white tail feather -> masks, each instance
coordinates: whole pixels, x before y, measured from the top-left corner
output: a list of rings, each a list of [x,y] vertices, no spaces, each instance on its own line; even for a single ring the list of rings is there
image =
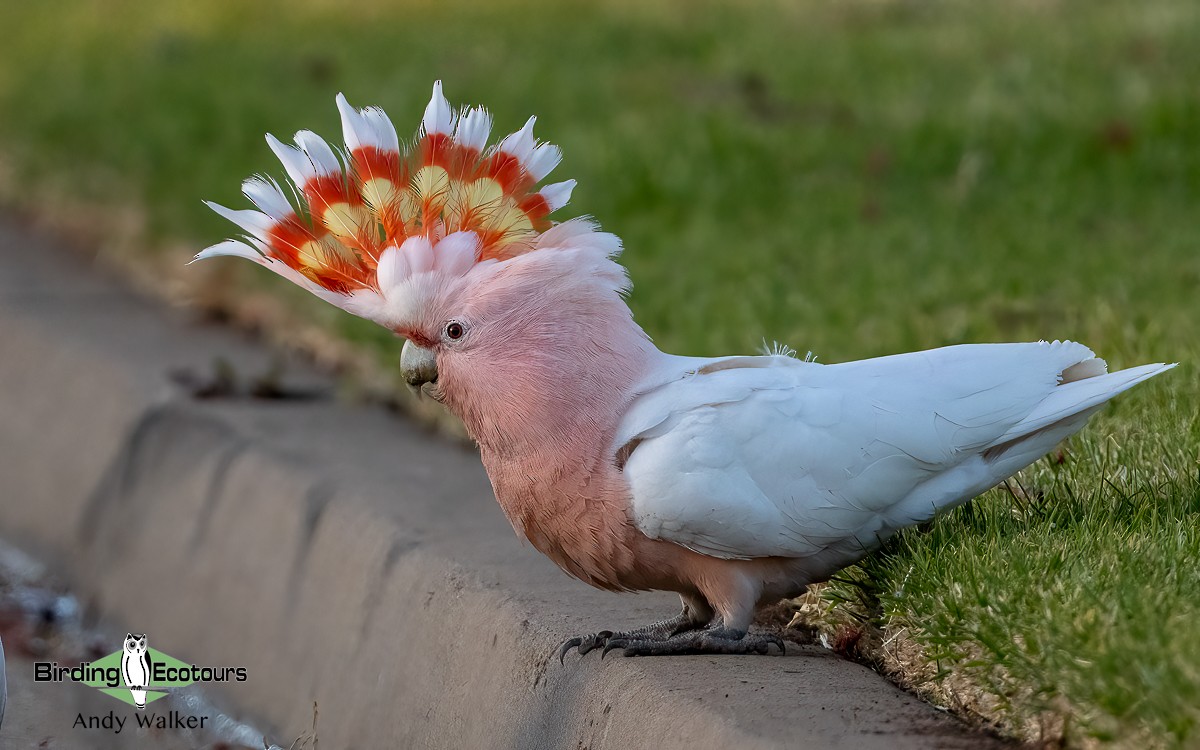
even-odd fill
[[[1115,396],[1139,383],[1176,366],[1176,364],[1154,363],[1105,374],[1063,382],[1024,419],[992,444],[997,446],[1011,442],[1104,403]]]

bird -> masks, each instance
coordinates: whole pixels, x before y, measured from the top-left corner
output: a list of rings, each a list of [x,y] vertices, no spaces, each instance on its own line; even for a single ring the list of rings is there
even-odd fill
[[[516,532],[570,575],[596,587],[614,592],[660,590],[680,596],[680,613],[641,628],[593,633],[565,639],[557,654],[618,651],[627,656],[687,654],[765,654],[785,649],[779,636],[749,630],[756,610],[805,591],[859,560],[900,529],[928,521],[1003,482],[1079,430],[1110,398],[1174,366],[1158,362],[1113,372],[1084,345],[1067,341],[962,345],[827,365],[781,351],[746,356],[688,357],[661,352],[634,319],[626,300],[632,283],[618,260],[622,241],[586,216],[555,224],[547,217],[570,200],[574,179],[536,188],[563,157],[557,146],[534,139],[534,119],[490,146],[491,116],[483,107],[452,109],[438,81],[412,143],[401,144],[393,123],[380,108],[355,109],[337,94],[345,148],[339,153],[311,130],[297,132],[294,146],[266,137],[290,178],[293,198],[271,177],[250,177],[241,188],[256,210],[207,204],[245,233],[200,251],[193,260],[232,255],[254,261],[348,312],[379,324],[405,338],[399,364],[405,381],[458,416],[477,444],[497,500]]]

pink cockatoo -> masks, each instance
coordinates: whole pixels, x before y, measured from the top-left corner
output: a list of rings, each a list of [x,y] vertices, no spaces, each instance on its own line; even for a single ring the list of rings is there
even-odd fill
[[[299,207],[271,179],[250,178],[242,189],[259,210],[214,209],[248,233],[200,252],[197,259],[230,254],[253,260],[353,314],[372,320],[406,338],[400,363],[404,378],[458,415],[476,440],[498,501],[516,531],[573,577],[612,591],[664,590],[679,593],[682,613],[642,629],[569,638],[558,652],[621,649],[627,655],[698,653],[767,653],[778,637],[747,633],[756,608],[793,596],[864,556],[893,533],[967,501],[1032,463],[1081,427],[1108,399],[1174,365],[1150,364],[1113,373],[1083,345],[1071,342],[964,345],[827,366],[781,354],[706,358],[674,356],[659,351],[633,319],[623,297],[631,287],[625,270],[614,261],[622,243],[584,218],[553,225],[545,217],[568,201],[575,181],[535,187],[561,160],[559,148],[533,139],[533,117],[521,130],[488,147],[491,118],[482,108],[453,111],[437,83],[413,146],[403,149],[390,119],[378,108],[356,110],[338,95],[346,150],[339,155],[312,131],[296,133],[296,148],[267,138],[295,186]]]

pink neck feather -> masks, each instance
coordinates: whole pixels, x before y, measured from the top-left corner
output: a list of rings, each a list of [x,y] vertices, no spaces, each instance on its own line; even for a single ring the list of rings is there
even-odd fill
[[[466,316],[488,321],[472,332],[478,343],[458,356],[438,358],[445,404],[462,419],[477,442],[501,506],[518,531],[572,574],[598,585],[617,586],[618,575],[592,558],[608,556],[617,566],[627,525],[628,489],[610,456],[615,429],[640,380],[662,355],[635,322],[621,295],[628,285],[624,269],[600,253],[583,250],[557,250],[532,253],[500,266],[492,277],[467,289]]]
[[[601,432],[610,437],[636,383],[660,354],[634,320],[621,294],[628,285],[623,268],[597,252],[556,250],[534,253],[505,264],[466,298],[464,308],[487,321],[474,333],[482,342],[462,357],[438,362],[446,372],[446,404],[458,414],[484,450],[513,458],[531,452],[554,451],[566,463],[577,463],[585,445],[592,448]]]

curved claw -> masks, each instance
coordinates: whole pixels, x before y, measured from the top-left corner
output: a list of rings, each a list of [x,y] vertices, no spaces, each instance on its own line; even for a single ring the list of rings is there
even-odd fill
[[[612,631],[604,630],[586,638],[582,644],[578,647],[578,653],[582,656],[591,651],[607,643],[610,638],[614,635]]]
[[[601,656],[602,661],[608,653],[613,650],[625,648],[627,644],[625,640],[621,639],[610,639],[605,644]]]
[[[606,643],[613,635],[612,631],[604,630],[587,636],[575,637],[567,640],[560,647],[558,655],[560,660],[560,664],[564,663],[565,655],[573,648],[577,649],[578,653],[582,656]]]
[[[582,643],[582,637],[573,637],[563,642],[560,647],[558,653],[560,664],[564,664],[565,655],[568,653],[571,648],[579,647]]]

